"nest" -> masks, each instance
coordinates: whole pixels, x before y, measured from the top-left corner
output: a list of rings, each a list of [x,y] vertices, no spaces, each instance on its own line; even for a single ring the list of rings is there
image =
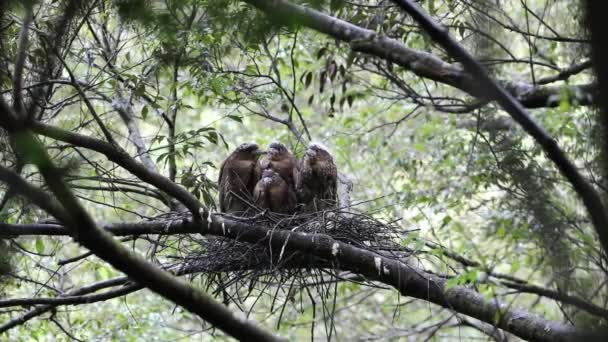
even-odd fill
[[[254,218],[245,219],[248,223],[274,230],[278,229],[311,234],[325,234],[338,241],[368,250],[374,251],[389,256],[402,249],[398,242],[402,234],[396,225],[382,222],[369,216],[331,210],[308,214],[286,216],[270,213],[266,213]],[[183,263],[207,273],[251,271],[257,270],[264,273],[268,271],[279,272],[286,270],[292,271],[299,268],[333,267],[329,261],[295,251],[279,255],[273,254],[271,249],[267,245],[242,242],[237,239],[218,237],[189,237],[196,243],[191,246],[199,246],[183,258]]]
[[[295,305],[294,299],[299,294],[309,298],[313,303],[320,298],[323,303],[335,301],[335,286],[342,281],[349,281],[374,286],[371,282],[357,275],[341,271],[333,261],[295,251],[274,254],[267,244],[261,243],[255,244],[228,238],[203,236],[192,234],[178,237],[179,241],[176,248],[180,253],[170,257],[175,261],[169,268],[191,269],[191,278],[199,277],[206,290],[222,298],[225,304],[231,303],[240,307],[248,298],[256,298],[256,302],[262,295],[268,295],[272,300],[271,311],[277,301],[285,305],[289,302]],[[340,210],[327,210],[314,213],[285,216],[263,212],[255,217],[241,219],[253,225],[265,227],[272,230],[280,229],[303,233],[327,235],[338,241],[388,257],[402,259],[407,256],[407,252],[400,243],[407,233],[394,222],[383,222],[368,215]],[[327,310],[323,310],[323,315],[327,315]]]

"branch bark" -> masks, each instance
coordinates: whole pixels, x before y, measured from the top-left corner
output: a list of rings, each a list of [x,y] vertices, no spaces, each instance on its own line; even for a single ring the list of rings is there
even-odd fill
[[[5,324],[0,325],[0,333],[4,332],[12,328],[22,324],[33,318],[43,314],[53,309],[57,305],[53,304],[38,305],[23,315],[4,323]],[[65,294],[68,297],[81,296],[109,287],[122,285],[128,282],[128,277],[120,277],[95,283],[75,290],[70,291]]]
[[[269,230],[265,228],[234,221],[219,215],[211,215],[205,222],[197,223],[183,220],[165,221],[156,221],[107,225],[105,229],[113,234],[120,235],[159,234],[176,234],[199,233],[225,237],[245,242],[266,244],[276,252],[296,250],[324,258],[341,270],[353,272],[394,287],[403,295],[422,299],[493,325],[527,340],[546,341],[566,341],[578,336],[578,331],[572,326],[549,321],[522,309],[513,308],[508,304],[495,300],[487,300],[484,296],[469,288],[461,286],[448,288],[444,279],[397,260],[392,259],[337,241],[326,235],[298,233],[285,230]],[[48,233],[54,235],[65,235],[68,230],[58,225],[27,225],[16,227],[12,225],[0,225],[0,231],[16,232],[20,228],[31,233]]]
[[[369,53],[400,65],[423,77],[451,85],[478,97],[497,101],[543,149],[546,154],[569,181],[582,200],[590,216],[604,250],[608,252],[608,216],[600,196],[588,180],[582,175],[553,138],[528,114],[518,98],[522,95],[516,90],[522,87],[517,84],[507,84],[504,88],[490,78],[478,62],[457,42],[449,34],[448,30],[438,24],[416,5],[407,0],[392,0],[412,17],[432,39],[443,47],[451,56],[464,65],[464,70],[448,63],[429,53],[410,49],[396,40],[378,35],[374,32],[310,9],[281,0],[242,0],[253,5],[274,18],[283,22],[295,22],[349,43],[354,50]]]
[[[582,200],[590,216],[604,250],[608,252],[608,215],[598,193],[588,180],[582,175],[574,164],[551,136],[526,112],[525,108],[502,87],[488,76],[481,65],[455,40],[451,37],[447,29],[437,23],[417,5],[408,0],[393,0],[399,7],[412,16],[415,21],[426,31],[433,40],[439,44],[454,58],[462,63],[468,72],[484,91],[484,97],[496,101],[542,147],[548,158],[552,161],[571,184]]]
[[[202,207],[198,199],[185,189],[179,185],[171,181],[165,177],[151,170],[128,155],[128,153],[118,145],[114,145],[98,139],[65,130],[39,122],[32,122],[30,127],[35,133],[95,151],[105,155],[111,161],[121,166],[143,181],[153,185],[159,189],[175,198],[185,205],[196,218],[200,220],[200,212]]]
[[[410,48],[399,41],[340,19],[332,17],[318,11],[282,0],[241,0],[254,6],[267,14],[273,19],[286,24],[297,23],[327,35],[338,40],[349,43],[354,51],[366,53],[397,64],[421,77],[426,78],[454,87],[483,100],[487,95],[486,88],[477,82],[476,75],[454,64],[449,63],[430,53]],[[513,81],[500,82],[510,94],[528,108],[555,107],[560,104],[564,90],[568,93],[571,101],[580,105],[591,105],[594,101],[594,86],[590,84],[567,86],[540,86],[525,82]]]
[[[119,270],[123,272],[139,284],[146,287],[197,315],[233,337],[243,340],[278,341],[282,339],[261,328],[247,319],[236,316],[230,310],[184,280],[176,278],[169,273],[158,268],[138,255],[131,253],[108,233],[99,228],[78,201],[62,178],[61,171],[54,166],[43,146],[28,129],[17,121],[9,119],[15,116],[13,111],[0,98],[0,114],[6,117],[6,129],[17,141],[22,151],[37,167],[55,198],[49,196],[41,190],[28,185],[21,177],[0,166],[0,176],[3,181],[22,181],[21,186],[16,186],[16,192],[26,188],[30,191],[24,193],[30,201],[42,208],[46,208],[64,223],[76,241]],[[140,163],[136,165],[145,169]]]
[[[603,10],[600,3],[596,1],[584,0],[585,12],[585,23],[590,33],[591,39],[592,62],[597,78],[600,96],[598,103],[600,111],[597,119],[601,134],[597,142],[601,151],[602,181],[603,185],[608,179],[608,81],[608,63],[605,62],[608,57],[608,46],[605,40],[605,33],[608,28],[608,24],[602,16]],[[606,195],[603,200],[607,200]]]
[[[182,220],[164,221],[129,222],[100,225],[100,227],[115,236],[160,235],[195,234],[201,232],[197,226],[186,223]],[[531,284],[520,279],[498,273],[490,272],[491,276],[498,278],[499,283],[505,286],[522,292],[535,294],[564,303],[570,304],[597,316],[608,318],[608,310],[585,300],[581,298]],[[36,223],[32,224],[16,224],[0,223],[0,239],[12,238],[22,236],[69,236],[69,231],[63,226],[59,224]],[[479,263],[461,257],[448,251],[442,250],[447,256],[467,266],[480,267]],[[431,248],[437,248],[437,245],[430,245]]]
[[[118,277],[98,282],[76,289],[67,292],[61,296],[49,298],[19,298],[0,300],[0,307],[23,306],[37,305],[24,314],[0,325],[0,333],[22,324],[29,320],[45,313],[60,305],[74,305],[89,304],[124,296],[142,289],[145,287],[131,281],[129,277]],[[183,276],[197,271],[196,267],[185,267],[174,272],[174,276]],[[110,287],[115,288],[104,292],[96,294],[91,294]]]

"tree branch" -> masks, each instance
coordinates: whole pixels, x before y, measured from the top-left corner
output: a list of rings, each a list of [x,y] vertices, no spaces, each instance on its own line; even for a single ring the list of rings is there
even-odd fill
[[[587,60],[581,63],[573,65],[567,68],[562,70],[556,75],[543,78],[537,80],[536,84],[545,84],[568,79],[570,76],[575,75],[583,71],[592,67],[592,60]]]
[[[17,298],[0,300],[0,307],[22,306],[43,305],[50,305],[55,306],[62,305],[66,305],[89,304],[114,298],[134,292],[143,288],[143,287],[137,284],[129,284],[117,289],[98,294],[90,295],[69,295],[57,297],[43,298]],[[0,329],[0,332],[7,330],[3,325]],[[18,320],[23,324],[23,319]]]
[[[399,261],[337,241],[326,235],[299,233],[286,230],[272,230],[236,221],[217,215],[211,215],[206,221],[199,224],[183,220],[142,222],[106,225],[104,229],[117,235],[162,234],[188,234],[199,233],[225,237],[240,241],[265,245],[279,253],[283,250],[296,250],[323,258],[335,265],[338,269],[353,272],[394,287],[403,295],[422,299],[491,324],[525,339],[543,341],[558,341],[567,340],[578,334],[574,327],[549,321],[521,309],[515,309],[505,303],[495,300],[488,300],[480,294],[469,288],[462,286],[447,288],[446,280]],[[67,234],[67,230],[58,225],[27,225],[22,227],[31,233],[46,232],[53,235]],[[0,231],[15,232],[19,227],[12,225],[0,225]]]
[[[437,23],[419,7],[408,0],[392,0],[406,12],[428,33],[430,37],[444,48],[449,54],[462,63],[479,86],[485,89],[485,97],[494,100],[499,103],[504,110],[509,113],[514,120],[519,123],[526,132],[531,135],[542,148],[547,156],[552,161],[571,184],[582,200],[590,216],[604,250],[608,252],[608,215],[602,202],[601,198],[595,189],[581,173],[556,142],[526,111],[524,107],[505,90],[488,76],[481,65],[455,40],[450,36],[448,31]]]
[[[61,171],[54,166],[45,150],[30,131],[16,123],[12,123],[13,130],[9,130],[10,135],[15,136],[25,155],[29,156],[38,168],[48,186],[67,213],[66,217],[59,215],[71,234],[79,243],[116,268],[126,274],[139,284],[146,287],[201,317],[231,336],[240,339],[267,341],[283,340],[252,323],[248,319],[235,316],[230,310],[187,282],[175,277],[135,254],[131,253],[119,243],[114,240],[110,234],[98,228],[95,223],[78,201],[62,178]],[[27,198],[35,204],[43,208],[49,206],[54,200],[40,190],[32,188],[36,192]],[[11,173],[8,169],[0,168],[5,173]],[[7,108],[4,103],[0,108]],[[20,192],[20,187],[15,190]]]
[[[14,69],[13,82],[13,103],[18,113],[23,114],[24,108],[22,94],[21,95],[23,84],[23,71],[27,55],[27,51],[29,40],[28,38],[29,28],[33,18],[33,12],[30,4],[25,4],[25,15],[19,37],[18,51]]]
[[[5,324],[0,325],[0,333],[4,332],[12,328],[22,324],[33,318],[43,314],[53,309],[57,304],[47,304],[35,307],[23,315],[4,323]],[[74,290],[70,291],[65,294],[66,297],[82,296],[108,287],[122,285],[128,282],[128,277],[121,277],[99,282]]]
[[[200,215],[201,205],[197,198],[181,186],[171,181],[165,177],[147,168],[128,155],[128,153],[118,145],[114,145],[82,134],[75,133],[52,126],[38,122],[33,122],[30,127],[35,133],[78,146],[93,150],[106,156],[110,160],[121,166],[143,181],[153,185],[164,192],[172,196],[185,205],[196,218],[200,219]]]
[[[406,46],[399,41],[339,19],[327,15],[315,10],[281,0],[242,0],[267,13],[272,19],[289,24],[297,23],[315,30],[337,39],[351,44],[351,48],[355,51],[369,54],[397,64],[419,76],[454,87],[483,100],[487,95],[485,88],[478,83],[474,75],[456,65],[449,63],[430,53],[410,48]],[[530,83],[515,81],[502,81],[501,84],[518,100],[527,108],[554,107],[559,106],[564,90],[571,94],[570,99],[580,105],[588,105],[594,102],[594,91],[593,84],[557,87],[538,86]]]

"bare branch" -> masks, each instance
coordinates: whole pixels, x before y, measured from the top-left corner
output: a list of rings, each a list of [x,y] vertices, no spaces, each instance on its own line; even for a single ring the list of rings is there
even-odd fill
[[[108,225],[103,228],[116,235],[159,234],[199,233],[220,236],[251,243],[266,245],[278,253],[282,253],[287,250],[296,250],[326,259],[342,270],[354,272],[391,286],[400,291],[401,294],[425,300],[496,326],[525,339],[544,341],[554,341],[567,340],[577,333],[574,327],[549,321],[521,309],[512,308],[508,305],[497,300],[488,300],[482,295],[467,287],[459,286],[449,288],[446,284],[446,279],[431,274],[423,270],[394,259],[335,240],[327,235],[298,233],[286,230],[273,230],[232,220],[218,215],[211,215],[207,221],[200,224],[182,220],[141,222],[137,223]],[[33,233],[47,232],[54,235],[66,234],[67,230],[57,225],[32,225],[24,227]],[[7,225],[0,225],[0,232],[6,229],[15,231],[18,227]]]
[[[41,144],[37,141],[32,133],[15,123],[11,126],[18,129],[8,131],[16,137],[25,155],[35,156],[34,161],[48,186],[68,213],[66,217],[59,215],[70,231],[72,236],[81,244],[140,284],[194,313],[230,335],[240,339],[248,339],[266,341],[283,340],[259,327],[247,319],[235,316],[230,310],[190,284],[158,268],[138,255],[131,253],[124,247],[113,239],[110,234],[98,228],[95,223],[78,201],[62,178],[61,171],[55,167]],[[43,203],[48,200],[42,191],[38,190],[27,199],[41,207],[49,207],[51,203]]]
[[[369,54],[397,64],[419,76],[433,80],[459,89],[473,96],[486,99],[487,93],[484,87],[479,84],[473,74],[453,64],[447,62],[430,53],[409,48],[397,40],[381,35],[348,22],[327,15],[315,10],[281,0],[242,0],[267,13],[272,19],[285,23],[298,23],[339,40],[350,43],[352,50]],[[525,106],[530,108],[547,107],[557,107],[560,103],[561,95],[565,88],[571,95],[572,102],[582,105],[588,105],[593,103],[594,93],[592,85],[581,85],[558,87],[551,87],[537,86],[526,82],[502,81],[501,84],[518,100]]]
[[[536,84],[545,84],[568,79],[570,76],[575,75],[587,69],[591,68],[592,64],[591,60],[587,60],[579,64],[576,64],[562,70],[556,75],[549,77],[542,78],[537,80]]]
[[[109,160],[114,162],[121,166],[142,180],[157,187],[157,188],[174,197],[186,206],[196,218],[200,218],[201,203],[190,192],[163,176],[146,168],[145,166],[129,156],[127,152],[119,146],[110,144],[101,140],[80,134],[71,132],[52,126],[37,122],[31,123],[31,128],[35,133],[50,137],[57,140],[67,142],[74,145],[84,147],[99,152],[106,156]]]
[[[23,84],[23,72],[27,55],[29,27],[33,18],[33,14],[31,4],[25,4],[25,15],[19,37],[19,43],[17,56],[15,64],[15,69],[13,77],[13,103],[17,113],[23,115],[24,108],[22,94],[21,95]]]
[[[128,282],[128,277],[120,277],[95,283],[75,290],[70,291],[65,294],[66,297],[82,296],[108,287],[122,285]],[[35,307],[23,315],[4,323],[5,324],[0,325],[0,333],[22,324],[29,320],[45,313],[53,309],[57,305],[53,304],[47,304]]]
[[[457,41],[452,38],[447,30],[439,25],[419,7],[408,0],[392,0],[413,17],[430,36],[434,40],[443,47],[457,60],[460,61],[481,87],[485,89],[484,97],[497,101],[527,133],[531,135],[542,148],[546,154],[569,181],[582,200],[589,213],[604,250],[608,252],[608,214],[597,191],[579,171],[553,138],[526,112],[525,108],[504,89],[487,75],[483,68]]]

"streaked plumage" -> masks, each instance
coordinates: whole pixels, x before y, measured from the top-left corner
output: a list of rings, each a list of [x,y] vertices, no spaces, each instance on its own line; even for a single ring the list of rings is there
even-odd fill
[[[296,179],[296,191],[298,198],[298,202],[304,205],[304,212],[312,212],[332,208],[337,205],[337,182],[338,180],[337,169],[332,156],[326,148],[319,144],[311,144],[306,151],[300,162],[299,169]]]
[[[287,183],[290,187],[295,188],[294,174],[297,166],[297,160],[293,153],[282,143],[278,142],[274,142],[269,145],[267,155],[262,158],[259,163],[259,168],[257,172],[259,173],[260,177],[262,172],[267,169],[271,169],[279,174]]]
[[[264,153],[255,143],[243,143],[222,163],[218,180],[220,212],[239,214],[244,214],[250,207],[238,197],[251,200],[254,188],[257,181],[256,169],[259,156]]]
[[[294,211],[297,201],[295,192],[279,174],[271,169],[265,169],[262,173],[262,177],[257,183],[254,189],[254,201],[257,206],[263,209],[268,209],[272,212],[284,214],[290,214]]]

